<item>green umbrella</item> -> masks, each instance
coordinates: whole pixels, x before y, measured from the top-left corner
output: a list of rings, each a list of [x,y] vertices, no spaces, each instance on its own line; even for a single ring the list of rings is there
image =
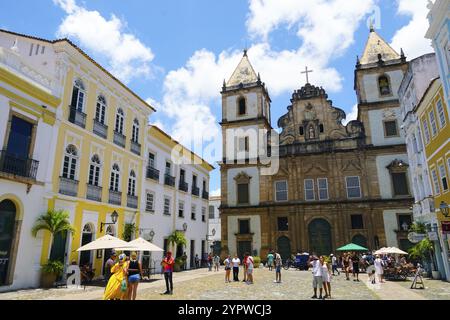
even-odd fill
[[[369,251],[368,249],[358,245],[351,243],[337,249],[337,251]]]

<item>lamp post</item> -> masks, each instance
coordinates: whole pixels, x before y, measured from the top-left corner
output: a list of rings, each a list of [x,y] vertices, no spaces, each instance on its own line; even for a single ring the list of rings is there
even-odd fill
[[[112,223],[105,223],[101,222],[101,225],[100,232],[104,231],[103,230],[103,226],[106,225],[112,225],[116,224],[116,223],[118,219],[119,214],[114,210],[112,214],[111,213],[111,217]]]
[[[442,214],[446,217],[449,217],[449,206],[446,202],[442,201],[440,205],[440,210]]]

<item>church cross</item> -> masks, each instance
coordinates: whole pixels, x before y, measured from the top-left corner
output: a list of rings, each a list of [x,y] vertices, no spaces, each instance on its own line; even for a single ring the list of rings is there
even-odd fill
[[[311,73],[314,71],[312,70],[308,70],[308,68],[306,65],[305,71],[301,72],[302,74],[306,74],[306,82],[309,83],[309,73]]]

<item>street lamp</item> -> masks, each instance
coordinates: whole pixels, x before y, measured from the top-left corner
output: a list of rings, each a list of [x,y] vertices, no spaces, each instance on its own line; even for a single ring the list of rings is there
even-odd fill
[[[105,223],[101,222],[101,225],[100,232],[104,231],[103,230],[103,226],[106,225],[112,225],[116,224],[116,223],[118,219],[119,214],[114,210],[112,214],[111,213],[111,217],[112,223]]]
[[[442,214],[446,217],[450,216],[449,215],[449,206],[446,202],[442,201],[440,205],[440,210]]]

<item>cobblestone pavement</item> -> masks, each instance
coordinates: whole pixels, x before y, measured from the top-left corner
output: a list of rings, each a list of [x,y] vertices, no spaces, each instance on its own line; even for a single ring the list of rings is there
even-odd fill
[[[174,274],[174,292],[172,296],[161,295],[165,290],[165,284],[163,278],[159,275],[153,276],[154,281],[140,284],[138,291],[138,300],[163,300],[167,299],[176,300],[293,300],[310,300],[312,295],[312,276],[310,272],[291,270],[282,270],[282,284],[273,283],[275,273],[265,269],[257,269],[254,273],[255,284],[247,285],[242,282],[225,284],[224,279],[224,272],[223,268],[218,272],[209,272],[205,269],[193,270]],[[426,290],[413,290],[409,289],[411,282],[388,282],[384,284],[371,285],[364,273],[360,275],[361,282],[346,281],[343,274],[332,278],[332,300],[345,300],[412,299],[416,300],[423,299],[450,299],[450,284],[442,281],[425,280]],[[0,300],[98,300],[102,298],[104,288],[91,286],[85,289],[64,288],[45,290],[41,289],[25,290],[6,293],[0,293]],[[239,276],[242,281],[242,269]]]

